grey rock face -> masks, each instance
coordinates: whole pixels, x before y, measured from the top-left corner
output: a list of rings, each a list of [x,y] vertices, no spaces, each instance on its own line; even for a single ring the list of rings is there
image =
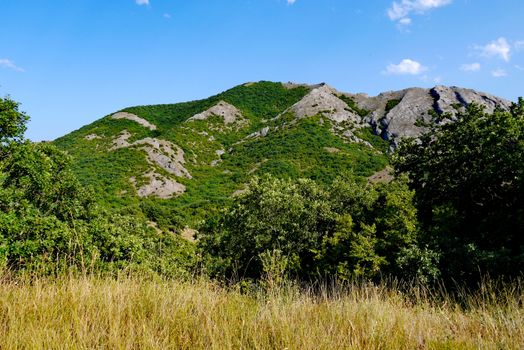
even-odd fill
[[[374,129],[375,133],[392,142],[394,148],[402,137],[418,137],[425,131],[425,127],[420,127],[420,122],[432,122],[431,112],[435,112],[439,114],[449,113],[452,121],[459,111],[473,102],[485,107],[486,112],[491,113],[498,107],[508,111],[512,103],[507,100],[483,92],[457,87],[436,86],[430,89],[412,88],[399,91],[386,92],[374,97],[370,97],[364,94],[345,94],[354,100],[360,108],[370,111],[369,115],[363,119]],[[387,111],[386,105],[394,100],[399,103]]]
[[[312,89],[311,92],[298,102],[289,108],[298,119],[316,115],[320,113],[324,114],[329,119],[337,123],[347,121],[351,121],[355,123],[361,123],[361,118],[355,113],[348,109],[348,105],[335,95],[339,94],[336,90],[325,84],[321,84]]]
[[[387,140],[395,140],[400,137],[418,137],[424,130],[416,125],[418,120],[428,120],[428,111],[432,108],[433,100],[427,90],[423,89],[414,88],[408,90],[397,105],[384,115],[380,122],[382,129],[382,135]]]
[[[228,124],[235,123],[238,119],[242,119],[244,118],[241,112],[234,106],[224,101],[220,101],[216,105],[201,113],[197,114],[192,117],[188,119],[188,121],[199,120],[205,120],[212,116],[218,116],[223,118],[226,125]]]

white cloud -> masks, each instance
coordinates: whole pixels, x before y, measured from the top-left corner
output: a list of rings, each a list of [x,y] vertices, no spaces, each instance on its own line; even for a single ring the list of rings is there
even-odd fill
[[[293,5],[296,1],[297,0],[287,0],[288,5]]]
[[[394,1],[391,6],[387,11],[388,17],[393,21],[397,21],[401,25],[408,25],[412,22],[409,16],[413,13],[418,14],[423,14],[433,9],[445,6],[451,4],[453,0],[401,0],[400,2]]]
[[[476,62],[474,63],[468,64],[464,64],[459,68],[463,71],[470,72],[475,72],[480,70],[481,68],[481,64]]]
[[[406,18],[402,18],[397,22],[401,25],[402,25],[406,26],[411,24],[412,23],[412,19],[408,17],[404,17]]]
[[[150,4],[149,0],[135,0],[135,3],[138,5],[148,5]]]
[[[507,62],[509,62],[511,53],[511,46],[505,38],[502,37],[489,43],[483,46],[476,46],[475,48],[480,51],[481,55],[488,57],[497,57],[502,59]]]
[[[172,17],[172,15],[168,13],[164,13],[163,16],[163,17],[167,19],[171,19]]]
[[[23,68],[19,67],[12,61],[8,59],[2,58],[4,59],[0,59],[0,67],[6,68],[21,72],[25,72],[25,70]]]
[[[386,67],[385,74],[396,75],[418,75],[427,70],[427,68],[420,63],[416,61],[409,59],[404,59],[398,64],[390,64]]]
[[[515,65],[515,68],[521,71],[524,71],[524,67],[523,67],[519,65]]]
[[[508,75],[506,71],[504,69],[500,68],[496,69],[491,72],[492,76],[496,78],[505,77]]]
[[[522,41],[516,41],[514,44],[514,46],[517,51],[524,50],[524,40],[520,40]]]

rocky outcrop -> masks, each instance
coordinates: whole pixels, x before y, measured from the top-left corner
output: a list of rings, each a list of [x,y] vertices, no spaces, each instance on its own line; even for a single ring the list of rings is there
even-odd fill
[[[150,181],[142,186],[138,187],[136,177],[131,177],[130,180],[137,191],[138,197],[147,197],[152,196],[164,199],[172,198],[185,192],[186,187],[172,179],[159,174],[155,171],[155,167],[159,167],[176,177],[193,178],[185,166],[184,151],[179,147],[168,141],[149,137],[131,143],[129,140],[133,135],[125,129],[118,136],[113,139],[113,144],[109,151],[113,151],[124,148],[135,148],[145,151],[147,162],[151,165],[151,169],[146,173],[140,176],[146,178]]]
[[[338,93],[337,91],[326,84],[321,84],[314,88],[298,102],[292,106],[282,114],[291,111],[299,119],[316,115],[321,114],[334,122],[339,123],[349,121],[358,124],[362,122],[361,117],[352,111],[344,101],[337,97]]]
[[[216,105],[201,113],[197,114],[192,117],[188,119],[188,121],[201,120],[207,120],[209,117],[214,116],[222,117],[226,125],[231,124],[244,119],[244,118],[240,110],[239,110],[234,106],[224,101],[220,101]]]
[[[420,120],[429,121],[430,118],[428,112],[432,109],[433,99],[427,90],[415,88],[407,90],[399,103],[384,115],[380,120],[381,135],[387,140],[396,140],[402,137],[417,137],[425,130],[417,125]],[[375,111],[374,115],[378,114]]]
[[[435,110],[439,113],[455,113],[458,106],[464,107],[472,103],[484,106],[487,113],[491,113],[495,110],[497,106],[507,110],[511,106],[511,102],[486,93],[481,92],[470,89],[456,87],[437,86],[429,90],[435,101]]]
[[[100,139],[103,138],[98,135],[93,133],[93,134],[86,135],[84,138],[86,140],[91,141],[96,139]]]
[[[114,114],[110,117],[113,119],[125,119],[133,121],[151,130],[155,130],[157,129],[156,125],[154,125],[149,122],[148,121],[133,114],[125,112],[119,112]]]
[[[135,147],[144,150],[147,155],[147,159],[150,164],[155,164],[169,173],[179,177],[183,177],[191,179],[192,177],[188,171],[184,166],[185,162],[184,155],[184,151],[179,147],[168,141],[151,138],[146,138],[130,143],[129,138],[133,135],[126,130],[123,130],[119,136],[113,139],[113,146],[109,150],[116,150],[122,148],[130,148]]]
[[[186,188],[185,186],[171,179],[169,179],[153,171],[152,171],[141,176],[149,179],[149,183],[146,184],[137,189],[137,193],[139,197],[148,197],[152,196],[163,199],[168,199],[181,194],[185,192]],[[137,185],[136,177],[132,177],[130,180],[132,184],[136,187]]]
[[[427,130],[419,122],[442,122],[433,120],[431,114],[435,112],[440,115],[449,114],[449,119],[442,121],[447,122],[454,119],[458,111],[472,103],[476,103],[485,107],[486,112],[492,113],[497,107],[507,110],[512,106],[510,101],[485,93],[469,89],[454,87],[437,86],[430,89],[416,88],[411,88],[399,91],[393,91],[382,93],[377,96],[371,97],[365,94],[345,94],[353,99],[360,108],[371,112],[362,119],[374,129],[375,133],[392,142],[393,148],[402,137],[417,137]]]

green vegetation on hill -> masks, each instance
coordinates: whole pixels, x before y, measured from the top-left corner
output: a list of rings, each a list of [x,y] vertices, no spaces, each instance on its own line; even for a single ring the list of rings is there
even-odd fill
[[[495,277],[520,277],[524,268],[523,212],[524,99],[507,111],[497,110],[490,115],[474,103],[459,113],[457,122],[432,125],[429,133],[416,140],[403,140],[393,160],[397,177],[392,180],[387,173],[386,144],[367,129],[347,130],[345,123],[332,123],[325,112],[297,119],[288,107],[307,92],[305,88],[287,89],[273,82],[239,86],[211,99],[234,102],[241,107],[222,104],[224,116],[210,115],[205,120],[188,120],[194,112],[204,111],[172,107],[184,113],[172,127],[160,126],[160,113],[156,116],[157,130],[143,127],[144,121],[133,116],[132,120],[105,118],[56,141],[57,146],[68,150],[70,157],[52,144],[26,142],[23,137],[27,116],[18,111],[18,104],[6,98],[0,101],[0,262],[8,269],[46,273],[65,271],[100,271],[141,270],[166,276],[185,275],[197,269],[229,281],[245,278],[282,283],[287,277],[302,280],[321,278],[376,280],[380,275],[431,283],[441,277],[447,284],[459,280],[473,287],[485,274]],[[175,178],[185,193],[170,199],[138,198],[137,187],[148,183],[147,172],[159,179]],[[166,154],[177,154],[176,177],[164,163]],[[197,244],[181,239],[191,232],[186,226],[200,229]],[[148,107],[141,107],[140,117],[152,122],[147,116]],[[369,142],[351,141],[352,133]],[[209,100],[192,103],[214,106]],[[259,101],[252,101],[257,94],[263,94]],[[274,116],[265,119],[254,113]],[[376,177],[365,179],[380,170]]]
[[[124,110],[140,117],[157,126],[157,130],[152,131],[130,120],[103,118],[55,141],[57,146],[72,155],[75,160],[73,167],[81,182],[94,187],[99,198],[106,206],[121,210],[141,211],[139,198],[129,179],[145,173],[150,167],[142,151],[136,148],[128,148],[111,151],[113,139],[125,129],[132,134],[129,142],[151,137],[169,141],[184,149],[186,166],[193,179],[177,178],[187,189],[183,195],[169,200],[151,198],[147,201],[158,207],[158,211],[166,211],[182,219],[180,227],[186,224],[193,226],[229,203],[234,192],[243,189],[251,176],[268,172],[276,176],[294,178],[305,177],[328,183],[341,173],[350,170],[361,176],[368,176],[385,167],[388,162],[382,140],[377,136],[364,132],[366,137],[377,149],[361,144],[352,143],[332,134],[330,121],[320,124],[320,115],[295,122],[294,114],[285,111],[309,92],[309,88],[302,86],[287,88],[279,83],[260,82],[241,85],[204,100],[168,105],[130,107]],[[222,118],[218,116],[187,122],[189,118],[214,106],[222,100],[238,108],[245,119],[242,124],[225,126]],[[267,137],[246,138],[251,134],[269,126]],[[101,138],[90,140],[84,139],[90,134]],[[226,153],[217,157],[216,150],[222,150]],[[325,149],[336,149],[340,151],[331,153]],[[158,169],[159,173],[167,175],[162,169]]]
[[[143,216],[115,214],[95,201],[91,188],[81,184],[71,170],[71,158],[50,143],[31,143],[23,139],[27,116],[18,110],[18,104],[8,99],[0,99],[0,270],[6,269],[16,273],[22,271],[37,274],[59,274],[69,272],[95,272],[116,273],[122,270],[156,273],[171,276],[181,276],[188,273],[188,268],[194,258],[193,246],[178,236],[155,230],[148,223]]]

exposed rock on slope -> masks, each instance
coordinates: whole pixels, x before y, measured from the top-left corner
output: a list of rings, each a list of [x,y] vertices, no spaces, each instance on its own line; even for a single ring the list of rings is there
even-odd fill
[[[157,129],[156,125],[154,125],[148,122],[148,121],[133,114],[125,112],[119,112],[114,114],[110,117],[113,119],[125,119],[133,121],[151,130],[155,130]]]
[[[334,122],[339,123],[349,121],[358,124],[362,123],[361,117],[349,109],[347,104],[336,96],[338,92],[326,84],[322,84],[314,88],[304,98],[289,108],[286,112],[292,111],[298,119],[316,115],[321,113]]]
[[[452,105],[459,105],[466,106],[472,103],[476,103],[485,107],[486,112],[491,113],[494,111],[497,106],[507,110],[511,106],[511,102],[492,95],[470,89],[466,89],[457,87],[435,86],[437,87],[432,88],[430,92],[435,100],[435,108],[437,112],[442,113],[448,112],[452,113],[456,112]]]
[[[191,179],[192,177],[188,171],[184,166],[185,162],[183,150],[169,141],[161,140],[153,138],[145,138],[131,143],[127,140],[132,136],[126,129],[120,135],[113,140],[113,146],[111,150],[123,148],[138,147],[146,152],[148,161],[151,164],[155,164],[172,174],[179,177],[183,177]]]
[[[157,197],[163,199],[168,199],[181,194],[185,192],[186,188],[185,186],[152,171],[141,176],[149,178],[149,183],[146,184],[137,189],[137,193],[139,197],[147,197],[152,196]],[[130,180],[135,187],[137,186],[137,182],[135,177],[132,177]]]
[[[153,168],[147,173],[141,176],[149,179],[149,183],[144,185],[137,189],[137,193],[139,197],[154,196],[165,199],[184,193],[186,188],[185,186],[171,179],[165,177],[157,173],[154,169],[154,166],[158,166],[174,176],[191,179],[192,177],[189,172],[185,167],[184,151],[179,147],[168,141],[151,138],[146,138],[130,143],[129,140],[133,135],[124,129],[119,136],[113,139],[113,146],[110,150],[115,150],[123,148],[131,148],[135,147],[146,152],[148,162]],[[134,176],[130,180],[136,188],[137,181]]]
[[[188,119],[188,121],[199,120],[205,120],[212,116],[216,116],[223,117],[225,125],[231,124],[243,119],[242,112],[234,106],[224,101],[220,101],[219,103],[205,111],[201,113],[197,114],[192,117]]]
[[[86,140],[91,141],[97,139],[101,139],[101,137],[96,134],[93,133],[93,134],[86,135],[84,138]]]
[[[418,126],[420,121],[431,122],[432,118],[430,112],[435,112],[439,114],[450,113],[452,120],[459,109],[473,103],[484,106],[487,112],[493,112],[495,108],[509,109],[511,102],[507,100],[488,94],[469,89],[454,87],[437,86],[431,89],[413,88],[398,91],[394,91],[382,93],[377,96],[371,97],[364,94],[345,94],[352,98],[360,108],[370,111],[368,116],[363,120],[371,125],[376,133],[396,144],[403,137],[418,137],[426,130],[422,127]]]

